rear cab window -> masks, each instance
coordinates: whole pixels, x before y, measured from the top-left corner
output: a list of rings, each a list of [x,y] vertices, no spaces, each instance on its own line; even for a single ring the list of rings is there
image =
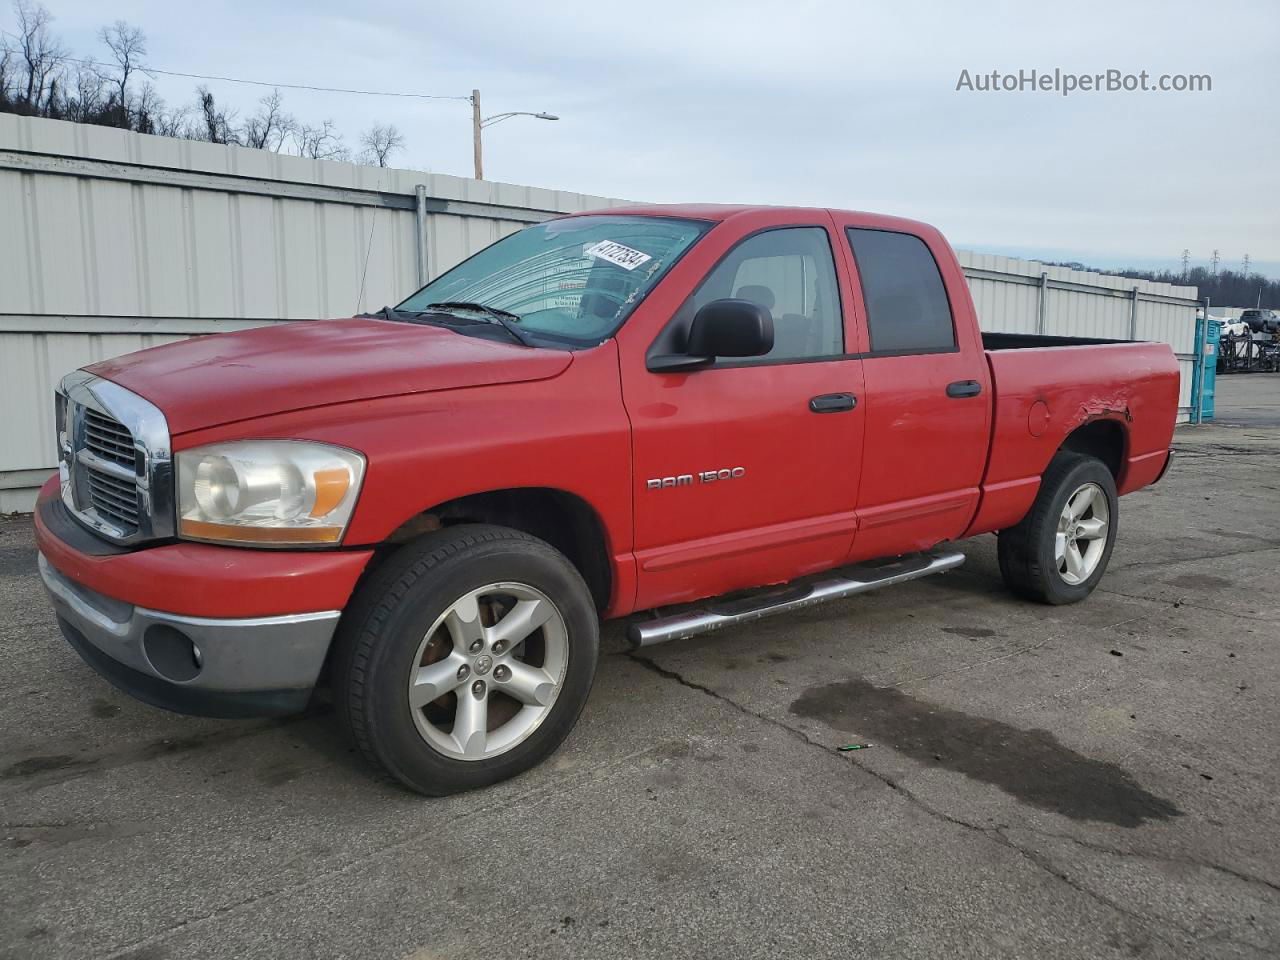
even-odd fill
[[[846,233],[855,261],[863,294],[872,354],[918,354],[956,351],[957,343],[951,309],[942,277],[934,257],[922,239],[911,234],[864,228],[847,228]]]

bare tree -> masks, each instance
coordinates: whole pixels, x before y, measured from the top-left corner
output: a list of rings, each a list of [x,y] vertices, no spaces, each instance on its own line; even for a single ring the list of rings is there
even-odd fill
[[[242,142],[246,146],[280,152],[286,140],[294,130],[296,122],[292,116],[282,110],[282,100],[278,90],[274,91],[261,99],[258,113],[246,120],[241,135]]]
[[[293,140],[299,156],[317,159],[348,160],[350,153],[349,149],[343,144],[341,134],[337,132],[332,120],[325,120],[321,126],[317,127],[304,124],[298,125],[292,134]]]
[[[364,149],[361,156],[363,162],[375,164],[380,167],[386,167],[391,155],[404,149],[405,140],[403,134],[393,125],[388,124],[374,126],[362,133],[360,141]]]
[[[114,24],[99,31],[98,37],[110,50],[120,72],[113,82],[118,89],[116,98],[120,114],[119,126],[131,129],[128,86],[131,74],[137,70],[140,62],[146,54],[146,40],[141,28],[131,27],[125,20],[117,20]]]
[[[190,116],[190,107],[182,106],[171,110],[159,109],[154,116],[154,131],[156,135],[182,139],[202,139],[199,127],[191,123]]]
[[[138,132],[152,134],[159,132],[157,128],[157,121],[163,115],[165,108],[165,103],[151,83],[145,81],[133,100],[132,112],[133,116],[132,128]]]
[[[198,90],[198,104],[201,118],[194,138],[222,144],[240,143],[233,125],[234,114],[230,115],[218,108],[213,95],[206,87],[200,86]]]
[[[10,46],[6,35],[0,33],[0,107],[6,107],[14,98],[10,88],[12,81],[16,52]]]
[[[148,75],[146,37],[142,30],[121,19],[100,29],[97,37],[111,52],[110,64],[95,64],[92,60],[71,58],[52,31],[53,17],[39,0],[10,0],[18,22],[16,34],[0,33],[0,112],[65,119],[81,123],[113,126],[144,133],[224,144],[235,144],[277,152],[288,151],[313,159],[349,160],[353,155],[331,119],[316,125],[301,123],[285,109],[278,89],[261,99],[256,111],[241,124],[235,111],[224,108],[206,86],[198,86],[196,103],[169,110],[152,84],[137,77]],[[405,136],[392,124],[376,124],[360,135],[361,161],[386,166],[393,156],[405,149]]]
[[[18,22],[17,53],[26,72],[25,91],[20,92],[27,111],[38,114],[46,112],[52,98],[49,94],[50,88],[56,93],[57,83],[65,69],[66,53],[58,41],[50,35],[49,26],[54,18],[42,4],[28,0],[15,0],[14,7]]]
[[[72,87],[66,98],[64,113],[66,119],[77,122],[97,123],[105,108],[103,91],[104,79],[89,63],[78,63],[75,68]]]

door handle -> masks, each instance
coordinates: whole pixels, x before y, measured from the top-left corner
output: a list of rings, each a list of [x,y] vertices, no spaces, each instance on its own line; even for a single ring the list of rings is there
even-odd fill
[[[981,385],[978,381],[972,380],[965,380],[951,383],[947,386],[946,391],[947,396],[953,398],[966,398],[978,396],[981,392]]]
[[[851,411],[856,407],[856,397],[848,393],[835,393],[816,396],[810,399],[809,404],[810,410],[815,413],[829,413]]]

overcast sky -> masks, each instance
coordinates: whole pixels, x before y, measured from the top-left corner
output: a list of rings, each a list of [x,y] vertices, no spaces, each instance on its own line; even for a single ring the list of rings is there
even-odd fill
[[[710,201],[821,205],[899,214],[934,222],[958,245],[1025,256],[1076,257],[1107,265],[1126,260],[1177,259],[1185,246],[1203,263],[1214,248],[1237,270],[1245,252],[1270,275],[1280,277],[1280,8],[1276,0],[1198,2],[998,3],[773,2],[485,3],[338,0],[177,3],[154,0],[46,0],[71,51],[102,57],[94,33],[106,21],[121,17],[145,29],[154,67],[272,81],[465,96],[478,86],[486,115],[509,110],[551,111],[561,122],[515,118],[485,131],[488,178],[647,201]],[[371,121],[395,123],[409,145],[395,165],[470,176],[470,108],[466,102],[401,100],[285,90],[286,107],[302,120],[334,119],[352,144]],[[959,74],[1056,69],[1079,73],[1118,70],[1212,75],[1212,93],[957,93]],[[212,81],[211,90],[242,113],[251,111],[262,89]],[[191,101],[196,81],[157,77],[156,86],[171,104]]]

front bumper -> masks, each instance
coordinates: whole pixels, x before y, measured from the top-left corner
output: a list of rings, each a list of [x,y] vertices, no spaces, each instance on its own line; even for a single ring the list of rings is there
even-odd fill
[[[65,576],[40,552],[39,569],[65,637],[89,665],[122,690],[149,704],[184,713],[225,717],[276,715],[300,711],[307,705],[323,664],[341,612],[337,610],[285,615],[225,619],[179,615],[146,608],[103,595]]]

